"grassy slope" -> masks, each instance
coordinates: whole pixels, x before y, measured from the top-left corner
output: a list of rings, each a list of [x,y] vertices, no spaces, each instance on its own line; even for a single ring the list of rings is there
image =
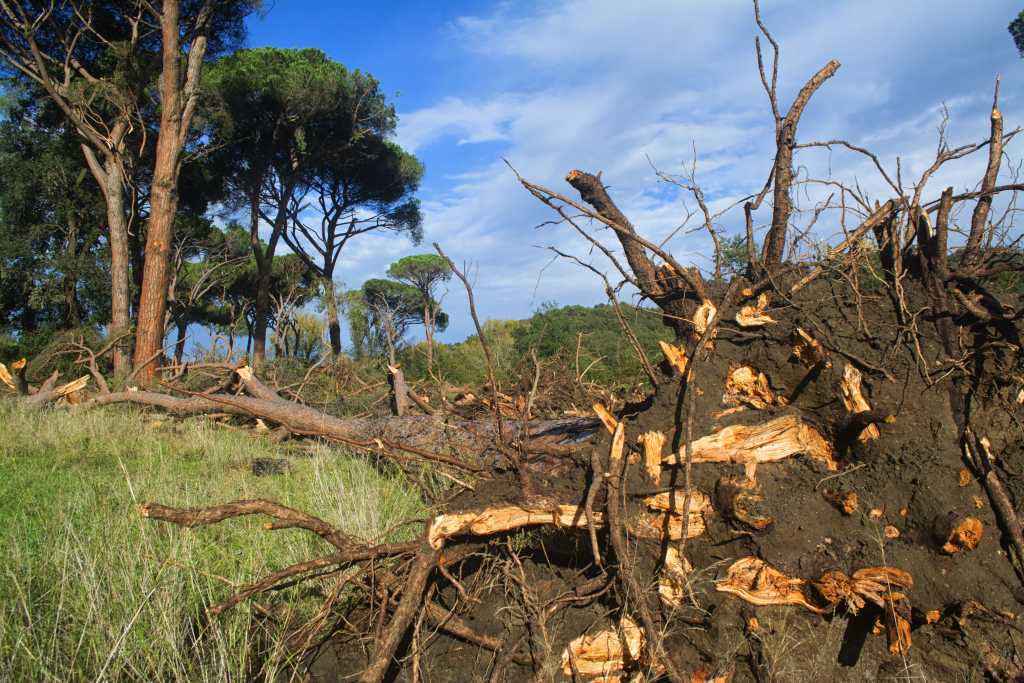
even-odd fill
[[[317,514],[360,537],[372,540],[419,511],[419,502],[402,479],[385,477],[364,462],[325,446],[310,457],[293,457],[289,475],[255,478],[248,469],[252,457],[280,455],[279,446],[199,420],[172,423],[152,414],[118,411],[25,413],[0,404],[0,621],[0,680],[25,681],[121,680],[208,681],[243,680],[261,670],[253,652],[274,650],[278,635],[270,621],[256,619],[244,604],[205,626],[201,610],[232,593],[227,581],[237,584],[324,550],[327,544],[303,531],[264,532],[255,517],[190,531],[140,518],[136,505],[147,500],[174,505],[204,505],[240,498],[267,497]],[[306,589],[306,596],[281,593],[263,602],[293,599],[309,607],[317,600]],[[269,679],[274,669],[265,667],[259,677]]]

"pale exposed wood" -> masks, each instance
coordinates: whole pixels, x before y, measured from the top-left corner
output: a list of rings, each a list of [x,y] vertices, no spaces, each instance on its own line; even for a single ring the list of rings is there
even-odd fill
[[[757,508],[766,500],[759,485],[749,479],[729,477],[721,477],[716,484],[715,493],[715,505],[722,515],[734,523],[749,530],[758,531],[763,531],[773,524],[774,519],[768,515],[760,514]]]
[[[760,410],[768,408],[777,403],[776,398],[771,389],[766,375],[748,366],[739,366],[731,369],[727,377],[723,403],[731,406],[744,405]]]
[[[764,312],[768,305],[769,301],[767,292],[762,292],[758,297],[755,304],[749,304],[740,308],[735,317],[736,322],[742,327],[758,327],[777,322],[773,318]]]
[[[894,590],[911,588],[913,584],[912,576],[906,571],[894,567],[881,566],[858,569],[850,577],[840,570],[829,570],[813,583],[816,591],[831,608],[843,603],[851,613],[856,614],[870,601],[879,607],[884,607],[886,599],[895,599],[903,595]]]
[[[698,489],[691,489],[689,503],[684,513],[686,490],[674,489],[644,499],[644,503],[654,514],[642,513],[628,523],[630,532],[638,537],[662,540],[666,535],[671,540],[680,540],[683,536],[685,526],[687,539],[702,536],[706,527],[706,515],[714,511],[709,496]],[[684,514],[688,517],[688,523],[684,525]]]
[[[688,361],[685,349],[671,344],[664,341],[659,341],[659,345],[669,365],[678,373],[682,375],[686,372]]]
[[[15,390],[16,388],[11,375],[6,366],[2,363],[0,363],[0,382],[2,382],[12,390]]]
[[[846,410],[852,413],[871,411],[871,406],[863,394],[862,387],[862,374],[851,364],[847,363],[843,370],[843,377],[840,383],[841,395]],[[861,443],[878,439],[880,435],[878,427],[874,424],[869,424],[860,432],[858,439]]]
[[[705,299],[699,307],[695,310],[693,321],[694,330],[698,338],[703,335],[709,325],[713,320],[717,313],[717,308],[710,299]]]
[[[679,551],[678,547],[674,545],[669,545],[666,550],[666,557],[659,576],[658,590],[660,599],[667,608],[673,609],[681,607],[684,603],[687,591],[687,578],[693,569],[691,564]]]
[[[664,492],[645,498],[644,503],[650,510],[669,512],[676,515],[682,515],[685,497],[685,491],[680,489],[673,489],[670,491]],[[688,508],[689,514],[703,514],[712,509],[711,501],[708,495],[694,487],[691,491]]]
[[[824,498],[844,514],[848,516],[853,514],[858,508],[859,503],[858,496],[855,492],[850,491],[848,492],[825,490],[822,493]]]
[[[798,327],[794,333],[793,355],[807,368],[813,368],[819,364],[826,361],[827,355],[821,344],[802,328]]]
[[[906,595],[899,590],[913,587],[913,577],[907,572],[897,568],[885,566],[859,569],[850,576],[839,570],[830,570],[813,582],[786,575],[759,558],[751,556],[739,559],[727,569],[725,577],[716,582],[716,590],[734,595],[754,605],[790,605],[799,606],[819,615],[831,614],[839,605],[856,615],[869,601],[891,614],[883,616],[889,638],[890,651],[894,653],[904,652],[910,647],[909,622],[903,615],[910,615]]]
[[[618,424],[618,422],[602,403],[594,403],[592,409],[604,425],[610,434],[614,433]]]
[[[660,480],[662,465],[662,452],[666,439],[665,435],[661,432],[657,431],[652,431],[642,434],[638,439],[642,446],[644,457],[644,470],[651,482],[657,484]]]
[[[527,505],[509,505],[465,512],[439,515],[434,520],[428,533],[428,540],[432,547],[441,548],[447,539],[462,535],[484,536],[530,526],[551,524],[560,527],[587,528],[586,516],[580,506],[554,503],[547,505],[542,503]],[[603,513],[593,512],[593,521],[596,526],[603,526],[605,522]]]
[[[941,515],[933,521],[933,531],[936,538],[942,544],[941,551],[949,555],[973,550],[977,547],[984,535],[984,525],[979,519],[953,512],[946,515]]]
[[[756,426],[732,425],[694,441],[692,463],[727,462],[755,466],[759,464],[781,460],[799,454],[803,454],[822,462],[831,470],[836,470],[832,447],[817,429],[796,415],[787,415]],[[670,465],[676,465],[685,461],[685,446],[678,455],[669,453],[664,462]]]
[[[817,614],[825,614],[828,610],[811,603],[805,595],[806,583],[803,579],[788,576],[768,565],[765,561],[755,557],[746,557],[738,560],[729,567],[724,578],[715,583],[716,590],[734,595],[754,605],[794,605],[801,606]]]
[[[622,673],[628,663],[639,661],[645,642],[644,630],[627,616],[623,616],[619,623],[618,628],[605,630],[589,635],[584,634],[571,641],[562,655],[562,669],[566,676],[573,677],[577,674],[583,676],[593,683],[610,683],[620,681]]]

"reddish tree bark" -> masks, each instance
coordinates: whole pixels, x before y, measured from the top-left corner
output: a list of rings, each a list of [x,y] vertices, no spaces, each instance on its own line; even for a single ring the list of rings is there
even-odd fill
[[[174,222],[178,201],[177,187],[183,149],[196,103],[198,81],[207,43],[206,32],[213,1],[204,2],[195,19],[195,35],[189,46],[184,79],[181,74],[180,9],[179,0],[163,0],[160,18],[162,42],[160,87],[161,115],[151,193],[151,206],[139,307],[134,360],[139,379],[143,384],[150,383],[159,364],[164,337],[168,290],[171,274],[170,261]]]

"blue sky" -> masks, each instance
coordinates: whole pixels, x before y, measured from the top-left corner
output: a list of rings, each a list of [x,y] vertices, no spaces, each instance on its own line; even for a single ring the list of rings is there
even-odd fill
[[[311,0],[268,0],[266,14],[249,22],[249,46],[318,47],[344,65],[373,73],[396,104],[400,117],[398,141],[421,157],[427,169],[421,190],[426,238],[419,247],[400,237],[365,235],[349,244],[336,276],[348,288],[384,274],[388,264],[404,255],[427,251],[435,240],[458,262],[471,261],[479,310],[484,318],[523,318],[544,302],[593,304],[604,299],[595,275],[565,262],[551,263],[549,244],[611,270],[564,226],[536,227],[551,216],[517,184],[503,157],[533,181],[572,195],[562,178],[573,168],[600,172],[623,210],[643,234],[659,241],[679,226],[687,212],[681,196],[659,182],[651,166],[676,174],[697,155],[697,173],[713,211],[761,188],[771,166],[774,136],[768,102],[758,80],[753,43],[756,30],[750,3],[735,1],[633,0],[551,0],[547,2],[318,2]],[[831,58],[843,67],[814,97],[802,120],[798,137],[803,141],[842,138],[871,148],[894,177],[897,157],[908,187],[933,160],[943,105],[949,110],[948,136],[954,146],[986,137],[994,78],[1001,74],[1001,106],[1008,130],[1021,123],[1022,62],[1005,27],[1021,8],[1019,2],[863,1],[851,2],[763,0],[762,16],[781,46],[779,96],[785,109],[805,80]],[[877,172],[865,159],[838,150],[801,152],[796,161],[811,176],[855,181],[882,200],[888,198]],[[983,156],[949,166],[930,182],[924,196],[935,196],[947,185],[969,189],[981,178]],[[705,236],[683,230],[667,244],[678,260],[708,267],[711,251]],[[452,285],[444,301],[453,321],[442,340],[462,340],[472,329],[462,291]],[[823,215],[816,234],[825,241],[839,232],[836,216]],[[740,230],[740,212],[724,216],[719,229],[730,234]],[[770,207],[756,217],[761,226],[769,221]],[[1018,159],[1018,146],[1012,143],[1006,153]],[[816,199],[811,188],[803,203]]]

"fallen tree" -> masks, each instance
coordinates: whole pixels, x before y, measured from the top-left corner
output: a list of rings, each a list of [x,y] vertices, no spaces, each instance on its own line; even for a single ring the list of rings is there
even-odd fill
[[[579,201],[521,177],[519,181],[630,285],[660,308],[670,335],[657,371],[643,358],[652,392],[639,402],[596,403],[593,417],[537,421],[510,411],[488,363],[489,419],[468,420],[455,414],[372,418],[340,418],[284,399],[243,367],[209,393],[127,391],[94,395],[85,406],[133,403],[184,414],[221,413],[270,421],[293,434],[319,436],[395,459],[456,470],[463,476],[414,542],[376,545],[347,537],[323,521],[266,501],[240,501],[198,510],[178,510],[149,502],[141,508],[145,516],[192,528],[244,514],[269,515],[268,529],[303,528],[325,540],[331,551],[260,578],[210,610],[214,612],[287,583],[350,569],[361,600],[324,606],[334,618],[313,628],[338,640],[344,653],[335,673],[374,683],[389,677],[451,681],[473,677],[501,680],[777,680],[778,639],[786,640],[787,654],[820,679],[892,678],[920,668],[930,679],[949,680],[974,676],[979,665],[994,680],[1012,680],[1015,663],[998,654],[1014,647],[1024,566],[1019,507],[1024,388],[1020,295],[1002,287],[999,275],[1024,272],[1024,259],[1010,235],[1014,211],[993,217],[993,198],[1024,188],[996,182],[1006,144],[1018,131],[1005,132],[996,96],[988,139],[954,148],[941,139],[935,159],[908,192],[869,150],[842,140],[800,143],[796,137],[800,115],[839,66],[830,61],[808,80],[784,115],[776,93],[777,47],[755,7],[756,23],[776,55],[767,70],[758,44],[759,69],[776,123],[776,156],[763,189],[742,201],[748,263],[729,283],[722,277],[719,223],[692,177],[675,182],[695,199],[716,253],[715,276],[677,262],[665,245],[646,238],[619,207],[599,174],[573,170],[565,177]],[[894,195],[882,203],[832,177],[824,184],[838,192],[810,209],[802,234],[792,235],[796,198],[810,185],[794,172],[794,155],[807,147],[843,148],[870,160]],[[977,191],[926,198],[929,179],[945,164],[985,149],[990,157]],[[792,256],[820,216],[835,217],[844,234],[813,263]],[[774,196],[768,235],[756,245],[754,215],[770,190]],[[972,208],[961,251],[951,244],[957,205]],[[466,278],[452,265],[467,289],[483,347],[490,358]],[[771,625],[779,609],[790,635]],[[610,246],[590,226],[610,229]],[[424,634],[426,622],[448,635]],[[621,316],[624,340],[636,340]],[[611,297],[618,290],[599,272]]]

